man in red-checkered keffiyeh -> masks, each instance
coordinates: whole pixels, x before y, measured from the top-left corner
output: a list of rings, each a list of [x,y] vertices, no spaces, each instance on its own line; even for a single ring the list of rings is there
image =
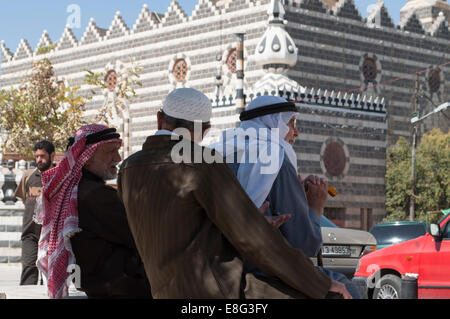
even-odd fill
[[[78,192],[78,186],[82,177],[82,169],[93,156],[99,146],[106,143],[122,143],[120,136],[115,130],[102,125],[93,124],[80,128],[69,141],[69,145],[64,157],[58,166],[42,174],[43,193],[39,204],[36,210],[36,220],[43,225],[40,239],[37,265],[47,280],[49,298],[54,299],[59,299],[68,295],[68,286],[67,282],[68,274],[67,269],[69,265],[75,264],[75,258],[70,238],[79,232],[78,204],[77,200]]]

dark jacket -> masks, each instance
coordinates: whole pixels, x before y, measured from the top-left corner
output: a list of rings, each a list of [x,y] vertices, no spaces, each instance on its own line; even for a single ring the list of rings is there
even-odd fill
[[[83,175],[78,188],[78,205],[79,225],[81,232],[76,234],[71,241],[76,260],[76,264],[80,266],[81,272],[81,283],[82,289],[89,297],[100,298],[130,298],[151,297],[149,284],[140,258],[137,252],[128,224],[124,207],[117,195],[117,191],[113,188],[105,185],[104,181],[100,178],[86,170],[83,170]]]
[[[153,136],[148,138],[141,151],[134,154],[122,164],[118,182],[119,194],[125,205],[131,230],[151,284],[153,298],[238,298],[242,297],[273,298],[295,297],[300,298],[325,298],[331,284],[330,279],[315,268],[309,258],[300,251],[291,247],[277,229],[269,224],[252,202],[227,164],[185,163],[177,164],[172,161],[171,152],[182,145],[203,153],[205,149],[189,141],[171,141],[171,136]],[[252,277],[244,278],[243,259],[247,259],[267,274],[279,278],[279,282],[267,283]]]

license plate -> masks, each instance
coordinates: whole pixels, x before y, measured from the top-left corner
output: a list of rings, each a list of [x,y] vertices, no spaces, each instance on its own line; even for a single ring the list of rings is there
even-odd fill
[[[351,256],[351,251],[349,246],[323,246],[322,256]]]

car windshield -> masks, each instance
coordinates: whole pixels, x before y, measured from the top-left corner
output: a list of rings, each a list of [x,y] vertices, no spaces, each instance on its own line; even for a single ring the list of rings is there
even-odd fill
[[[378,245],[396,244],[405,241],[416,238],[425,234],[426,233],[425,224],[415,224],[413,225],[395,225],[377,226],[373,227],[370,231],[376,239]]]
[[[337,226],[332,222],[324,216],[322,214],[321,221],[321,227],[327,227],[334,228],[338,228],[338,226]]]

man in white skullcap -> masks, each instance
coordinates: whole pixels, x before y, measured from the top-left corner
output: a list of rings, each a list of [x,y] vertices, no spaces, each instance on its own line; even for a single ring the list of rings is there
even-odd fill
[[[221,298],[240,298],[253,295],[256,290],[266,298],[325,298],[330,291],[350,298],[344,286],[332,280],[314,267],[309,258],[300,251],[291,247],[276,228],[269,224],[248,196],[227,163],[205,160],[205,154],[210,154],[213,159],[221,159],[222,155],[198,145],[209,127],[212,110],[210,101],[204,94],[193,89],[183,88],[173,91],[168,95],[158,116],[158,130],[154,136],[148,137],[141,151],[134,154],[122,164],[118,179],[119,194],[126,208],[129,224],[149,280],[154,298],[198,299]],[[266,273],[279,279],[269,282],[248,279],[243,272],[243,259],[249,261]]]
[[[328,185],[326,181],[316,176],[310,176],[301,182],[297,170],[297,156],[291,144],[298,135],[296,124],[297,110],[295,104],[276,96],[261,96],[252,101],[240,115],[241,127],[223,132],[220,142],[212,146],[224,155],[227,162],[235,173],[238,179],[256,206],[260,206],[265,202],[269,202],[269,207],[266,211],[266,215],[276,215],[280,212],[292,214],[292,218],[280,227],[281,232],[292,246],[301,250],[309,257],[316,257],[322,245],[321,224],[321,218],[328,195]],[[332,279],[338,279],[347,284],[347,288],[352,290],[353,297],[360,298],[357,290],[345,276],[325,271]],[[258,268],[248,262],[245,269],[259,277],[267,277]]]

